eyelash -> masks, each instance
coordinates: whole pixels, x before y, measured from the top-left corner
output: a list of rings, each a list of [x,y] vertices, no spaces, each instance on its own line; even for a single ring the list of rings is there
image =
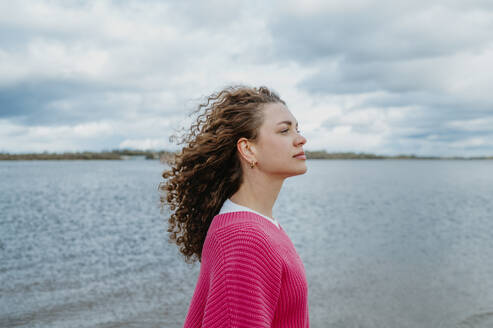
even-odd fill
[[[287,132],[290,130],[288,129],[281,131],[282,133]],[[295,132],[299,133],[302,131],[298,130]]]

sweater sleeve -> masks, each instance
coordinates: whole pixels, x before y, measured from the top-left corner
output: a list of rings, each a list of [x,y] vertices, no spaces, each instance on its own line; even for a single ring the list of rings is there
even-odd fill
[[[209,276],[210,284],[205,305],[202,327],[206,328],[227,327],[270,327],[274,317],[281,286],[282,270],[282,263],[277,252],[273,247],[268,237],[264,232],[250,228],[234,229],[227,227],[213,235],[210,245],[210,251],[207,258],[210,266]]]

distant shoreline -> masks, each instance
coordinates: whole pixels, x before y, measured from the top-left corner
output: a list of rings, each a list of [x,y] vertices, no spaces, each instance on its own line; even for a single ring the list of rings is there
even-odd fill
[[[28,153],[20,154],[0,153],[0,160],[136,160],[140,159],[149,160],[158,160],[165,162],[178,152],[162,151],[145,151],[124,149],[126,150],[119,150],[96,152],[75,152],[53,153],[46,152],[40,153]],[[306,159],[395,159],[432,160],[492,160],[493,156],[465,157],[456,156],[452,157],[428,156],[404,155],[387,156],[365,153],[344,152],[336,153],[328,153],[325,151],[305,151]]]

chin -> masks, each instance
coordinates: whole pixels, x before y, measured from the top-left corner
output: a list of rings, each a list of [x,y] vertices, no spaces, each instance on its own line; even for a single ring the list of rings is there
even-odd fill
[[[300,171],[302,172],[298,174],[302,174],[306,173],[308,169],[306,165],[305,165],[303,170]]]
[[[301,175],[307,172],[307,165],[304,163],[298,163],[298,165],[292,165],[288,167],[284,165],[280,165],[276,168],[272,168],[269,173],[273,175],[278,176],[284,178],[286,178],[294,176]]]
[[[290,175],[290,176],[294,176],[301,175],[307,172],[307,167],[305,164],[304,166],[292,171]]]

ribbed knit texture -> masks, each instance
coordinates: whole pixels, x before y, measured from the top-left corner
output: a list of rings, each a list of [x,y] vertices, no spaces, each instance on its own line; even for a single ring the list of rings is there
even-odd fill
[[[279,229],[264,218],[252,212],[242,211],[220,214],[215,216],[210,226],[203,246],[201,266],[196,286],[183,328],[248,327],[284,327],[309,328],[308,300],[308,289],[304,266],[291,241],[283,229]]]

